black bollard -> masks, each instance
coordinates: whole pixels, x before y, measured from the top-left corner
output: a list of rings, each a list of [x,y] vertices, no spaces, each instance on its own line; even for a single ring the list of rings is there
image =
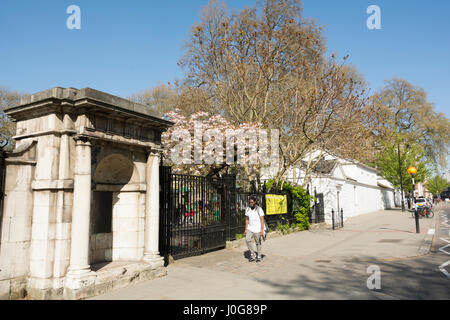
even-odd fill
[[[417,209],[417,208],[414,209],[415,213],[415,217],[416,229],[416,233],[420,233],[419,217],[419,215]]]
[[[414,206],[415,217],[416,229],[416,233],[420,233],[419,216],[418,214],[416,202],[414,190],[415,190],[415,182],[414,178],[415,174],[412,174],[412,178],[413,192],[413,201],[412,205]]]
[[[334,209],[332,209],[332,228],[334,231],[335,227],[335,220],[334,213]]]

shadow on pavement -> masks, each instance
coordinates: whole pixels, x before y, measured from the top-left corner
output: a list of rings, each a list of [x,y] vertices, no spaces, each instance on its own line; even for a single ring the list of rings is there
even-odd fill
[[[273,288],[274,294],[285,296],[288,299],[402,299],[417,299],[421,300],[450,299],[450,281],[438,269],[440,258],[435,255],[428,255],[422,257],[389,262],[366,259],[345,259],[338,261],[325,260],[310,264],[300,264],[296,270],[298,274],[294,280],[284,281],[279,279],[273,280],[267,278],[257,280]],[[374,272],[367,272],[367,267],[378,266],[381,274],[381,290],[369,290],[367,286],[368,279]]]

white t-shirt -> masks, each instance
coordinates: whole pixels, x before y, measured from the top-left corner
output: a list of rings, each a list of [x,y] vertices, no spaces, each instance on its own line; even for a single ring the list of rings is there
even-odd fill
[[[260,217],[265,215],[261,207],[257,206],[256,205],[255,209],[251,209],[250,207],[247,207],[245,215],[249,217],[248,230],[254,233],[260,233],[261,231],[261,221]]]

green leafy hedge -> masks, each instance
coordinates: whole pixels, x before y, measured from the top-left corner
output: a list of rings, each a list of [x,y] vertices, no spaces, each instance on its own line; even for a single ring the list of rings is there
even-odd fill
[[[314,197],[308,194],[305,189],[299,186],[292,186],[289,182],[284,182],[282,186],[280,185],[275,185],[274,181],[273,179],[266,182],[266,187],[268,191],[278,191],[278,192],[283,190],[289,192],[291,195],[293,203],[293,213],[297,223],[289,227],[299,230],[308,230],[310,226],[309,215],[310,205],[314,198]]]

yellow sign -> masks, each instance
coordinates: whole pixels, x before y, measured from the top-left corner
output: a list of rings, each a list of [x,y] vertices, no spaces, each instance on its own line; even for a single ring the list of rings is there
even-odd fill
[[[269,215],[282,214],[286,214],[287,212],[287,196],[283,195],[267,194],[266,197],[266,214]]]

